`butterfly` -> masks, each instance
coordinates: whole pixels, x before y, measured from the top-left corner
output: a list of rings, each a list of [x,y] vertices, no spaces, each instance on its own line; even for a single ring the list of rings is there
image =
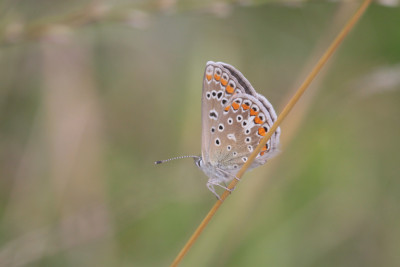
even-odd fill
[[[228,190],[226,183],[234,179],[237,172],[245,163],[262,138],[269,130],[278,117],[269,101],[262,95],[257,93],[244,75],[232,66],[227,63],[207,61],[203,79],[202,100],[202,156],[186,156],[177,158],[193,157],[196,165],[208,176],[207,188],[220,200],[214,186],[218,186]],[[278,150],[280,128],[277,129],[252,163],[249,170],[266,163],[268,159],[275,155]],[[155,162],[158,164],[169,160]]]

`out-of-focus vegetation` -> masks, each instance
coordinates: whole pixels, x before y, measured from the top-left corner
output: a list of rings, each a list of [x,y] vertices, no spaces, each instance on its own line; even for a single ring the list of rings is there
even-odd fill
[[[257,90],[273,103],[278,113],[336,34],[359,5],[357,1],[332,2],[318,1],[304,2],[278,1],[254,4],[251,0],[234,3],[155,1],[131,3],[127,1],[3,1],[0,8],[0,266],[165,266],[170,263],[216,199],[205,187],[206,178],[189,159],[156,166],[153,161],[179,155],[200,153],[200,98],[204,66],[208,60],[228,62],[242,71]],[[183,266],[400,266],[400,261],[400,119],[400,10],[395,1],[380,1],[386,5],[373,4],[282,126],[282,153],[267,164],[248,173],[182,262]]]

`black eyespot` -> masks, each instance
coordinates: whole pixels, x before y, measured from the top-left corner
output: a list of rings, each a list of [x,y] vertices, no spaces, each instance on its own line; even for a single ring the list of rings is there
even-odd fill
[[[245,162],[247,161],[247,157],[243,157],[242,159],[244,163]]]
[[[250,134],[250,129],[247,129],[245,132],[245,134]]]
[[[242,124],[243,128],[244,127],[247,125],[247,121],[243,121]]]
[[[214,90],[212,93],[213,98],[214,97],[216,96],[216,92]]]
[[[227,147],[228,152],[229,151],[231,150],[231,146],[229,144]]]
[[[241,115],[239,115],[237,117],[237,121],[239,122],[243,120],[241,119],[243,119]]]
[[[228,124],[232,124],[233,122],[232,118],[229,118],[228,120]]]
[[[224,129],[224,125],[223,124],[219,124],[218,129],[221,131],[225,130]]]
[[[211,94],[208,92],[207,91],[206,96],[208,99],[211,97]]]
[[[256,107],[252,107],[253,112],[254,111],[257,111],[257,108]]]
[[[222,103],[224,106],[227,102],[227,100],[226,99],[222,99]]]
[[[217,137],[217,139],[215,139],[215,143],[218,147],[220,145],[220,141]]]
[[[215,132],[215,128],[213,126],[211,129],[211,133],[214,133]]]
[[[217,98],[217,99],[221,99],[221,98],[223,94],[221,91],[219,93],[218,91]]]
[[[236,156],[237,154],[237,152],[233,152],[233,156]]]
[[[209,116],[211,117],[209,118],[213,118],[217,119],[218,118],[218,114],[214,111],[210,111]]]
[[[252,140],[250,139],[252,138],[248,137],[244,140],[248,143]]]

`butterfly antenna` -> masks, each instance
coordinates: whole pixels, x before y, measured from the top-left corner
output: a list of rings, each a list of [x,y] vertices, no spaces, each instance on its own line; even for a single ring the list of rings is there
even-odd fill
[[[156,161],[155,164],[159,164],[168,162],[173,160],[187,158],[199,158],[199,156],[189,155],[185,155],[187,156],[182,156],[171,158],[169,159]]]

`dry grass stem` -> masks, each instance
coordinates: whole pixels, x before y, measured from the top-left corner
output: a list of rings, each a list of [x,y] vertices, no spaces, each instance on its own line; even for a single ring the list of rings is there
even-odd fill
[[[236,176],[240,179],[246,171],[260,151],[270,138],[298,101],[313,80],[336,50],[341,43],[363,14],[371,2],[371,0],[365,0],[353,16],[347,23],[320,59],[302,84],[280,114],[274,124],[261,141],[247,161],[239,171]],[[172,263],[171,266],[177,266],[202,232],[223,202],[231,193],[227,190],[221,195],[221,199],[217,201],[200,224],[182,249]],[[234,178],[227,188],[233,189],[239,181]]]

